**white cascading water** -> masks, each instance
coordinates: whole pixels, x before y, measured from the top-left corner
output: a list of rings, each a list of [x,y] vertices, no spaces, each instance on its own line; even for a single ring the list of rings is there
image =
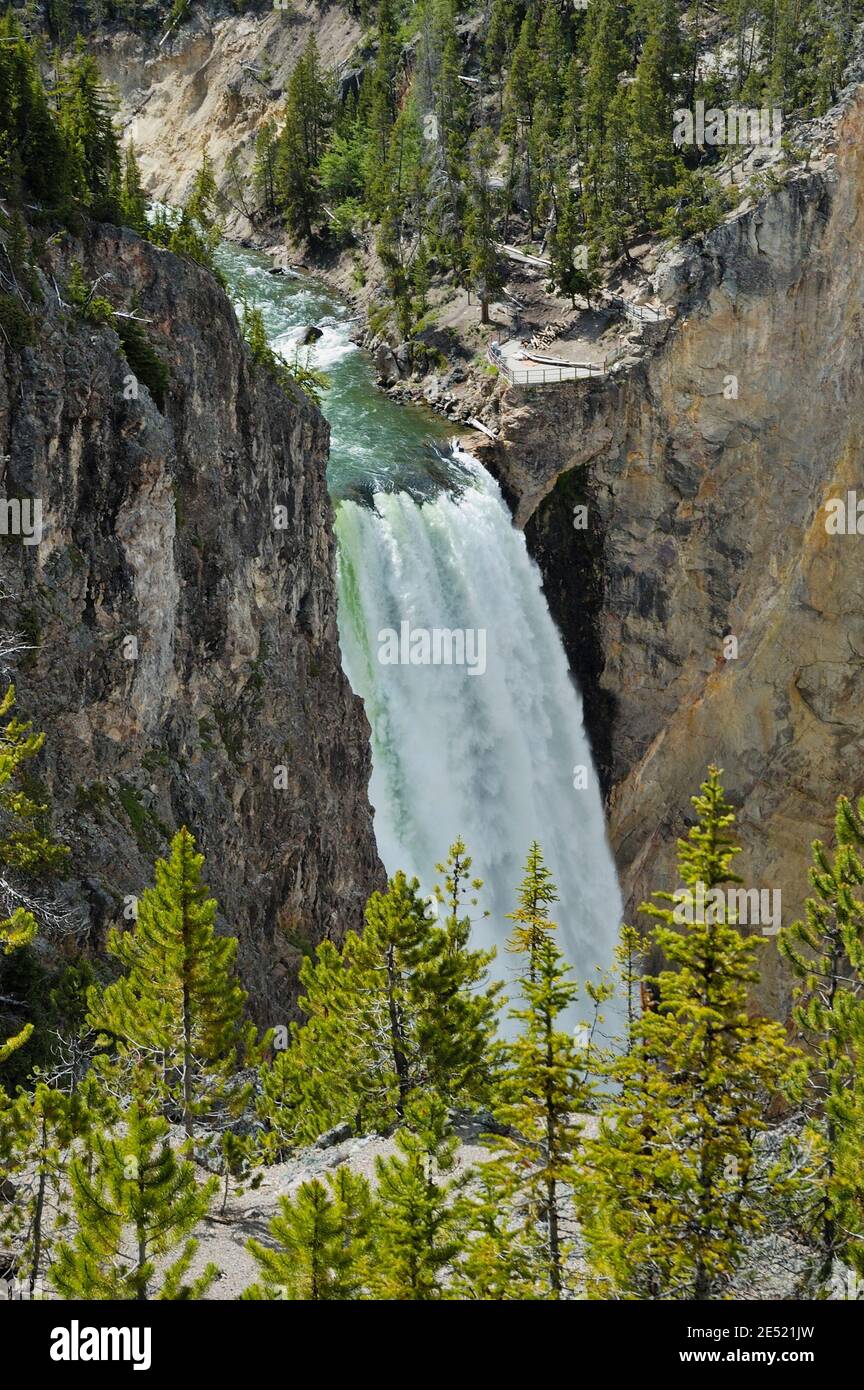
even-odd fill
[[[482,902],[491,915],[475,929],[483,944],[502,945],[531,840],[539,841],[559,889],[559,940],[578,977],[593,974],[596,965],[608,966],[620,917],[620,895],[605,832],[603,808],[582,723],[580,699],[570,678],[561,640],[548,612],[537,567],[529,557],[523,535],[514,528],[496,484],[479,464],[463,453],[458,460],[473,476],[461,495],[442,494],[421,506],[406,493],[376,493],[374,509],[343,501],[336,520],[339,543],[339,618],[344,667],[354,690],[363,697],[372,728],[373,770],[370,789],[380,853],[388,870],[400,867],[415,873],[428,888],[433,865],[445,857],[448,842],[461,833],[485,884]],[[485,632],[485,672],[471,675],[466,665],[381,664],[379,635],[408,621],[411,630],[443,628]],[[575,788],[579,769],[587,769],[587,787]]]

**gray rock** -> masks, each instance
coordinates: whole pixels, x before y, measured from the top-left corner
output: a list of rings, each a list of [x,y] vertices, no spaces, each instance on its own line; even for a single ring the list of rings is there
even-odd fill
[[[374,361],[377,381],[382,385],[391,385],[399,380],[400,374],[398,362],[391,348],[387,344],[382,342],[376,348],[374,354]]]
[[[291,1019],[300,951],[338,929],[359,928],[368,891],[382,883],[366,789],[370,768],[368,725],[342,671],[336,629],[335,546],[326,478],[328,428],[302,392],[287,393],[252,363],[228,298],[206,270],[103,223],[78,243],[68,237],[51,251],[57,284],[65,284],[73,256],[90,282],[110,270],[112,295],[139,296],[149,338],[172,373],[163,412],[132,374],[114,330],[86,325],[59,311],[53,287],[46,285],[37,343],[25,352],[11,352],[0,338],[0,453],[10,455],[6,483],[42,499],[46,531],[39,546],[5,545],[0,560],[9,623],[37,631],[39,641],[15,675],[19,709],[47,734],[38,772],[54,803],[56,835],[72,847],[68,876],[94,946],[101,946],[107,919],[119,920],[124,900],[152,882],[153,861],[177,826],[189,825],[207,859],[206,876],[226,927],[239,938],[239,967],[258,1022],[271,1025]],[[286,768],[286,788],[274,787],[274,769]],[[274,527],[275,507],[285,507],[286,528]],[[127,660],[124,639],[137,640],[137,656]]]
[[[352,1138],[354,1132],[353,1127],[348,1121],[339,1124],[322,1134],[315,1140],[313,1148],[317,1150],[326,1150],[343,1143]]]

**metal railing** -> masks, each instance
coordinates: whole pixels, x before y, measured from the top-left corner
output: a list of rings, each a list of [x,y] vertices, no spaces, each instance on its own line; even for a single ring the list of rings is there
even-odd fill
[[[580,362],[570,364],[522,366],[511,363],[496,349],[495,345],[491,345],[487,354],[488,360],[513,385],[547,385],[605,375],[605,362],[601,365]]]
[[[626,300],[622,296],[609,295],[605,297],[605,303],[615,308],[634,321],[655,323],[664,322],[667,317],[665,310],[648,305],[642,305]]]

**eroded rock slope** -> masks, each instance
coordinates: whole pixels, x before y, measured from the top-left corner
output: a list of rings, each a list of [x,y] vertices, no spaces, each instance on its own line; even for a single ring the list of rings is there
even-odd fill
[[[45,532],[38,546],[7,537],[2,553],[5,625],[22,633],[29,646],[13,671],[21,709],[48,733],[40,774],[53,802],[58,832],[73,848],[69,897],[84,906],[81,933],[97,948],[109,923],[121,919],[125,899],[152,881],[152,860],[182,822],[196,833],[226,927],[240,937],[240,967],[260,1020],[277,1023],[291,1012],[297,960],[312,943],[359,925],[366,896],[382,879],[366,792],[370,765],[367,721],[341,670],[337,635],[332,518],[325,477],[329,430],[320,414],[299,391],[291,398],[251,362],[229,302],[209,272],[145,243],[131,232],[102,226],[77,243],[66,237],[56,245],[35,345],[15,353],[0,343],[0,443],[7,495],[42,499]],[[171,374],[162,410],[132,373],[114,329],[86,323],[60,304],[73,256],[118,306],[135,306]]]

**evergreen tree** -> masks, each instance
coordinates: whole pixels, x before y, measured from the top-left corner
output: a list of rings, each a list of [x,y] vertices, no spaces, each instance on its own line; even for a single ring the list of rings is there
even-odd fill
[[[406,1109],[405,1126],[397,1132],[398,1155],[376,1159],[377,1188],[374,1218],[375,1248],[372,1287],[375,1298],[402,1301],[436,1301],[452,1296],[447,1275],[463,1251],[465,1242],[465,1212],[461,1196],[464,1180],[446,1177],[453,1170],[456,1141],[448,1130],[445,1105],[437,1095],[415,1096]]]
[[[368,1284],[372,1217],[372,1198],[367,1180],[344,1166],[327,1175],[326,1185],[316,1179],[302,1184],[295,1197],[280,1197],[280,1213],[271,1221],[269,1229],[275,1248],[251,1238],[246,1245],[260,1267],[261,1281],[243,1292],[243,1299],[262,1300],[278,1298],[296,1301],[348,1301],[361,1299]]]
[[[803,1180],[794,1193],[796,1222],[814,1251],[807,1281],[807,1297],[824,1297],[830,1289],[835,1259],[864,1276],[864,1186],[860,1158],[864,1141],[864,897],[864,797],[855,807],[845,796],[838,800],[835,822],[836,848],[832,856],[820,840],[814,843],[810,881],[814,891],[805,904],[805,917],[782,931],[777,945],[797,978],[794,1019],[807,1045],[811,1065],[800,1062],[792,1089],[808,1118],[803,1140],[810,1155],[803,1164]]]
[[[481,323],[489,324],[489,305],[493,296],[502,289],[505,282],[495,244],[495,215],[494,198],[490,184],[490,175],[496,152],[493,131],[484,127],[472,137],[470,149],[470,165],[472,176],[471,201],[466,222],[466,231],[470,257],[469,266],[472,283],[481,303]]]
[[[416,881],[399,872],[390,880],[386,893],[374,893],[367,902],[364,934],[348,933],[341,955],[330,942],[321,943],[315,961],[306,959],[299,974],[305,991],[299,1002],[309,1021],[293,1030],[293,1047],[264,1072],[261,1110],[279,1136],[278,1147],[283,1148],[293,1133],[295,1141],[312,1140],[330,1125],[349,1120],[360,1130],[385,1129],[404,1118],[408,1100],[414,1090],[435,1090],[452,1103],[483,1103],[493,1083],[496,1053],[493,1042],[499,985],[486,984],[486,971],[494,953],[469,949],[470,922],[465,901],[478,885],[470,880],[470,861],[460,840],[451,848],[439,899],[449,910],[443,925],[437,925]]]
[[[131,141],[125,151],[122,182],[119,201],[121,217],[124,223],[131,227],[142,235],[146,235],[148,225],[146,199],[143,192],[140,173],[134,145]]]
[[[628,237],[631,229],[635,191],[631,145],[633,136],[632,103],[630,91],[626,86],[620,86],[611,101],[605,124],[605,132],[599,162],[595,161],[591,169],[592,177],[589,187],[593,189],[597,200],[594,214],[599,233],[609,255],[613,257],[623,252],[626,257]]]
[[[726,906],[724,885],[741,882],[731,865],[739,850],[732,840],[733,810],[725,799],[718,769],[712,768],[694,803],[698,819],[679,846],[678,870],[685,889],[655,894],[656,902],[642,906],[657,922],[654,939],[671,966],[651,981],[656,1002],[632,1019],[628,1049],[610,1069],[618,1090],[605,1105],[599,1138],[586,1142],[587,1176],[580,1190],[585,1205],[583,1220],[595,1290],[601,1297],[693,1299],[721,1298],[747,1238],[761,1231],[766,1221],[766,1195],[776,1175],[757,1169],[756,1148],[768,1099],[780,1084],[792,1058],[781,1025],[751,1014],[747,992],[758,977],[756,958],[765,938],[742,936]]]
[[[156,861],[156,886],[145,891],[139,900],[137,920],[131,930],[111,929],[106,950],[121,964],[125,973],[102,991],[89,992],[89,1023],[113,1049],[124,1071],[145,1069],[155,1091],[171,1111],[177,1110],[189,1138],[201,1122],[218,1123],[222,1115],[238,1112],[249,1092],[237,1082],[237,1068],[256,1057],[255,1030],[242,1022],[246,996],[234,973],[238,940],[215,934],[216,903],[200,880],[204,857],[196,853],[194,838],[184,826],[173,838],[169,859]]]
[[[458,41],[455,26],[455,10],[453,0],[436,0],[436,25],[440,50],[440,65],[436,83],[437,140],[446,189],[445,222],[454,244],[451,255],[453,267],[458,275],[463,267],[458,250],[459,232],[465,217],[464,181],[469,123],[466,88],[460,80],[461,68]]]
[[[387,210],[386,170],[391,131],[396,117],[397,107],[395,85],[399,51],[396,19],[392,0],[379,0],[377,30],[378,50],[374,69],[363,83],[359,115],[366,137],[364,160],[364,177],[367,204],[375,217],[380,218]]]
[[[58,1245],[49,1274],[61,1298],[109,1300],[200,1299],[219,1274],[212,1263],[195,1280],[185,1282],[198,1243],[188,1235],[206,1214],[218,1185],[218,1177],[198,1185],[192,1162],[178,1159],[167,1140],[168,1122],[149,1114],[137,1098],[126,1111],[123,1134],[117,1138],[104,1131],[95,1135],[91,1152],[73,1159],[69,1169],[75,1235]],[[172,1257],[156,1285],[155,1261]]]
[[[47,903],[33,887],[42,878],[57,873],[70,852],[52,840],[46,825],[47,805],[35,799],[26,784],[26,765],[42,751],[45,733],[33,733],[31,724],[22,722],[12,714],[15,701],[15,688],[10,684],[0,701],[0,915],[0,952],[6,956],[29,945],[36,937],[38,927],[37,912],[44,920]],[[0,1042],[0,1065],[26,1043],[34,1030],[31,1023],[25,1023],[12,1037]]]
[[[224,281],[215,263],[215,253],[222,238],[223,228],[219,210],[219,196],[209,154],[205,151],[183,207],[179,213],[175,210],[159,210],[148,225],[148,238],[156,244],[164,246],[176,254],[206,267],[223,286]]]
[[[58,119],[69,153],[73,190],[86,207],[98,217],[111,216],[114,209],[120,159],[118,139],[114,126],[115,103],[104,84],[95,58],[84,50],[83,42],[80,38],[74,54],[63,70],[58,90]]]
[[[256,1108],[267,1129],[259,1142],[266,1162],[280,1161],[299,1143],[310,1142],[330,1125],[348,1120],[359,1130],[376,1122],[378,1073],[365,1077],[363,1041],[351,1025],[355,1003],[354,978],[344,966],[341,954],[331,941],[319,944],[314,962],[307,958],[301,967],[300,982],[304,992],[299,1001],[308,1021],[301,1026],[292,1024],[292,1045],[260,1068]],[[384,1113],[389,1119],[393,1114],[388,1092]],[[366,1099],[367,1086],[374,1088],[371,1102]]]
[[[0,20],[0,189],[17,199],[24,196],[45,203],[52,208],[65,209],[71,191],[69,152],[56,119],[49,105],[33,47],[24,39],[11,8]]]
[[[671,137],[672,125],[671,76],[675,59],[675,48],[670,49],[664,0],[655,0],[649,12],[649,29],[639,60],[629,98],[632,125],[631,146],[634,192],[642,217],[649,223],[656,222],[656,213],[666,207],[664,195],[676,180],[676,159]]]
[[[38,1077],[32,1091],[22,1090],[14,1101],[0,1095],[0,1166],[10,1194],[0,1207],[0,1236],[4,1237],[7,1250],[14,1249],[19,1277],[26,1283],[29,1297],[38,1296],[44,1268],[66,1219],[68,1203],[68,1167],[75,1142],[86,1138],[101,1124],[115,1117],[113,1101],[90,1075],[74,1091],[63,1092]]]
[[[645,944],[638,930],[622,923],[614,955],[614,967],[623,999],[625,1016],[624,1050],[629,1053],[636,1035],[636,1025],[643,1002],[648,997],[645,982]]]
[[[524,964],[519,983],[523,1004],[510,1012],[522,1030],[508,1049],[508,1067],[501,1085],[502,1098],[494,1113],[503,1130],[489,1139],[497,1157],[484,1169],[485,1191],[475,1214],[481,1235],[468,1256],[468,1277],[475,1289],[485,1287],[493,1264],[510,1270],[511,1297],[561,1298],[570,1285],[568,1263],[572,1242],[572,1198],[582,1127],[579,1117],[591,1104],[593,1090],[587,1056],[577,1039],[562,1027],[563,1015],[572,1008],[578,992],[554,940],[545,905],[558,897],[535,844],[530,854],[520,897],[522,905],[536,903],[538,911],[522,945]],[[607,986],[589,988],[596,1011],[610,994]]]
[[[454,1102],[484,1104],[493,1093],[500,1057],[497,1028],[502,983],[488,983],[487,973],[496,951],[470,950],[471,908],[476,907],[483,880],[472,876],[472,860],[461,837],[448,850],[447,860],[435,866],[442,880],[434,890],[435,899],[444,912],[443,923],[427,934],[412,988],[417,1019],[416,1032],[418,1051],[422,1060],[421,1085]]]
[[[288,84],[283,125],[278,138],[274,174],[275,198],[294,236],[309,237],[321,210],[318,166],[325,150],[325,137],[332,118],[332,84],[322,71],[314,34],[309,39],[303,54],[294,67]]]
[[[583,108],[583,145],[586,165],[585,194],[589,211],[589,223],[599,222],[607,196],[604,184],[608,180],[603,168],[609,161],[607,130],[614,102],[619,93],[618,77],[628,66],[623,30],[622,10],[616,0],[598,0],[592,12],[594,21],[584,85]]]
[[[492,0],[488,24],[485,32],[483,52],[481,61],[484,73],[488,76],[497,78],[499,82],[499,92],[503,91],[503,84],[501,80],[506,59],[513,44],[513,27],[514,9],[508,0]]]
[[[557,929],[550,916],[550,905],[558,900],[557,890],[551,872],[545,864],[542,851],[537,841],[532,841],[526,862],[523,880],[518,895],[518,908],[507,918],[515,923],[507,943],[507,950],[528,957],[528,979],[533,980],[535,976],[535,958],[540,947],[549,937],[549,933]]]
[[[557,201],[558,212],[550,247],[552,284],[561,292],[570,296],[572,308],[576,308],[575,295],[584,297],[590,310],[592,293],[598,288],[599,278],[591,263],[576,197],[570,187],[566,186],[559,190]],[[586,255],[581,255],[583,248]]]
[[[147,387],[160,411],[164,409],[165,398],[170,380],[169,367],[151,344],[145,328],[135,315],[140,306],[133,300],[132,316],[117,316],[113,325],[120,339],[125,357],[136,379]]]
[[[265,122],[258,131],[255,143],[255,155],[252,178],[258,210],[263,216],[268,218],[274,215],[277,209],[276,188],[276,163],[277,141],[276,133],[272,122]]]
[[[223,229],[218,210],[219,202],[218,189],[209,153],[205,148],[201,163],[195,173],[189,193],[184,203],[182,223],[191,222],[204,246],[205,254],[196,256],[203,264],[211,265],[213,253],[221,240]],[[172,245],[172,249],[183,249]]]
[[[532,74],[536,27],[534,12],[529,9],[521,25],[519,37],[514,49],[505,92],[505,116],[502,122],[502,134],[508,146],[510,175],[507,182],[512,197],[518,189],[529,223],[529,236],[533,241],[536,215],[536,191],[534,175],[534,148],[533,133],[535,94]]]

